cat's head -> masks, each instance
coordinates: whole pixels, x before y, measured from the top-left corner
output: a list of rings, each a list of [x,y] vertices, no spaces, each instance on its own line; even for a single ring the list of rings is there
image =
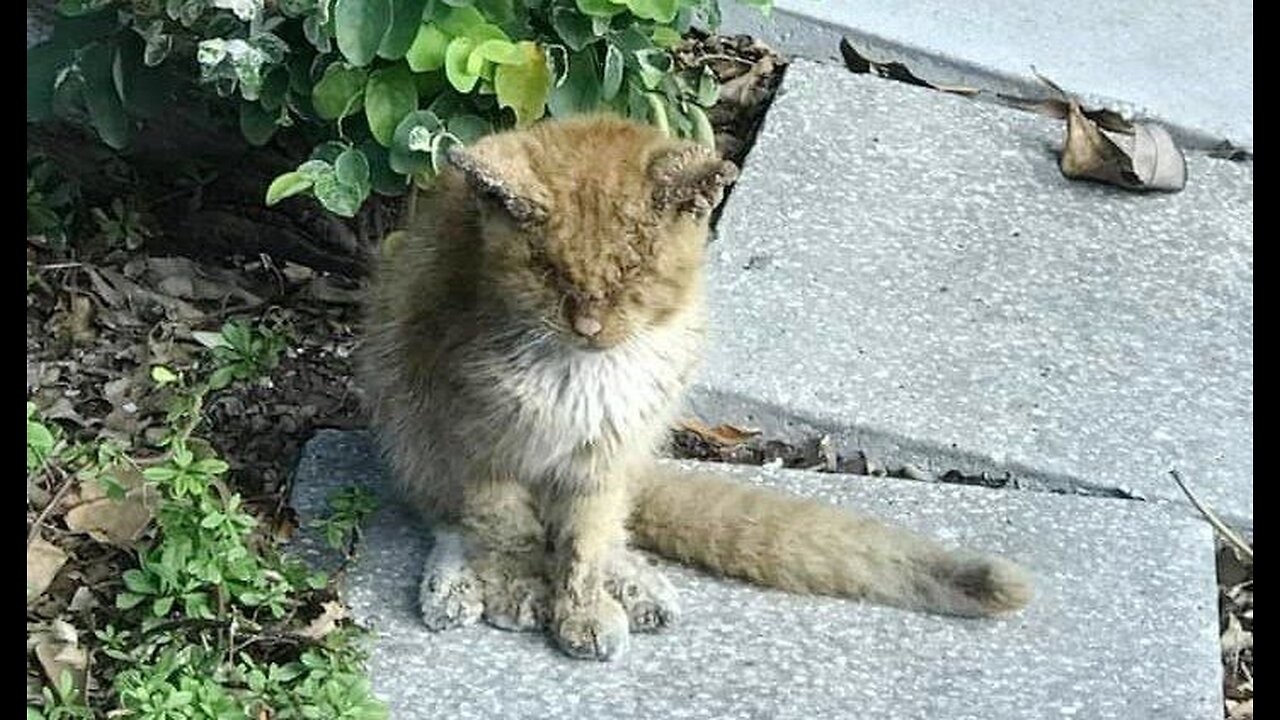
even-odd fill
[[[497,134],[449,154],[450,162],[479,207],[483,285],[506,310],[553,331],[560,340],[580,348],[605,349],[665,322],[699,299],[702,267],[710,213],[723,197],[724,188],[736,179],[737,167],[697,144],[672,140],[656,129],[609,115],[546,122],[527,130]]]

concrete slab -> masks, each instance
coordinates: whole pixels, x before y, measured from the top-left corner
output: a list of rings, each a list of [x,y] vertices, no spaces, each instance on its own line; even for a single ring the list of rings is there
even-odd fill
[[[940,83],[973,85],[1000,92],[1019,92],[1036,86],[1029,66],[1034,66],[1063,86],[1098,103],[1157,118],[1253,148],[1253,4],[1242,0],[1203,4],[1194,0],[1144,0],[1121,4],[1095,2],[1066,4],[1037,0],[982,0],[957,4],[938,0],[905,4],[891,0],[832,1],[828,0],[777,0],[775,18],[764,21],[756,9],[725,2],[723,32],[751,34],[787,52],[812,59],[838,59],[837,43],[842,34],[869,50],[903,60],[921,76]]]
[[[738,468],[738,478],[863,510],[955,543],[1003,553],[1032,569],[1039,594],[1025,613],[1000,621],[976,621],[920,615],[838,599],[801,597],[711,578],[673,566],[669,571],[681,594],[686,618],[668,634],[634,638],[628,656],[614,664],[568,660],[538,635],[508,633],[481,626],[434,635],[425,630],[415,612],[416,591],[429,543],[425,532],[386,492],[385,476],[365,434],[322,430],[306,447],[297,471],[292,502],[304,520],[317,516],[329,491],[350,484],[368,484],[384,497],[383,507],[368,526],[360,559],[347,579],[347,597],[357,618],[377,632],[372,662],[374,690],[388,701],[396,720],[439,718],[901,718],[905,720],[1034,720],[1045,718],[1213,720],[1221,716],[1219,648],[1211,531],[1197,519],[1154,504],[774,470]]]
[[[1151,498],[1182,498],[1166,472],[1176,466],[1208,504],[1247,526],[1253,516],[1253,165],[1190,155],[1188,187],[1175,195],[1141,195],[1061,177],[1052,149],[1063,133],[1057,121],[800,60],[791,67],[721,219],[708,271],[713,338],[692,406],[704,419],[762,425],[772,433],[831,432],[839,445],[934,469],[1010,471],[1018,482],[1055,488],[1088,487],[1117,488]]]

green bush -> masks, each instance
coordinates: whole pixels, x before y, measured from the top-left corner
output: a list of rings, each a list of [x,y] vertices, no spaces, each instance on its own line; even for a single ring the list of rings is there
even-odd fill
[[[263,145],[284,127],[318,140],[309,160],[270,183],[266,203],[309,192],[329,211],[352,217],[372,192],[398,196],[413,182],[425,187],[439,170],[446,150],[501,128],[526,125],[546,115],[561,116],[604,108],[655,124],[671,134],[714,143],[705,109],[716,102],[719,86],[710,71],[676,70],[669,51],[696,20],[713,29],[719,22],[719,0],[61,0],[51,39],[28,50],[28,122],[56,116],[89,124],[103,141],[118,150],[127,146],[138,122],[161,112],[198,77],[197,88],[237,103],[240,129],[250,144]],[[737,0],[768,12],[773,0]]]

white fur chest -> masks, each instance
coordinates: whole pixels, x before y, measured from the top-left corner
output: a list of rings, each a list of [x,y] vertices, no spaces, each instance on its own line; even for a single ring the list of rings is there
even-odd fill
[[[498,378],[500,395],[513,399],[514,418],[503,434],[505,455],[527,476],[555,475],[586,448],[598,447],[608,455],[625,454],[625,445],[635,443],[646,451],[649,442],[666,427],[697,357],[699,338],[697,333],[680,326],[653,330],[605,351],[591,352],[550,344],[542,348],[532,348],[509,359],[509,369]]]

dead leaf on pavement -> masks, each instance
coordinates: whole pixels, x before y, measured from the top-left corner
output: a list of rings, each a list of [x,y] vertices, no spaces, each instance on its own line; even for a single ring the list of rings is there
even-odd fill
[[[321,604],[322,611],[320,615],[313,620],[297,634],[303,637],[318,640],[335,630],[339,621],[347,617],[347,609],[343,604],[335,601],[327,601]]]
[[[1094,180],[1133,190],[1179,191],[1185,187],[1186,179],[1185,157],[1168,132],[1160,125],[1130,122],[1112,111],[1085,111],[1078,100],[1046,77],[1036,73],[1037,77],[1059,97],[1039,100],[1000,96],[1011,104],[1052,116],[1066,119],[1066,134],[1059,166],[1063,175],[1069,178]]]
[[[734,446],[742,444],[751,438],[760,434],[760,430],[743,428],[729,424],[721,424],[711,428],[697,420],[687,420],[681,422],[681,428],[694,433],[706,443],[721,446]]]
[[[30,603],[41,595],[46,590],[68,558],[67,554],[57,546],[38,536],[26,547],[26,575],[27,579],[26,602]]]
[[[864,74],[873,74],[879,77],[959,95],[970,96],[978,94],[980,90],[972,87],[939,85],[919,78],[903,63],[896,61],[880,61],[871,59],[866,51],[858,51],[847,38],[842,38],[839,47],[847,69],[855,73]]]

